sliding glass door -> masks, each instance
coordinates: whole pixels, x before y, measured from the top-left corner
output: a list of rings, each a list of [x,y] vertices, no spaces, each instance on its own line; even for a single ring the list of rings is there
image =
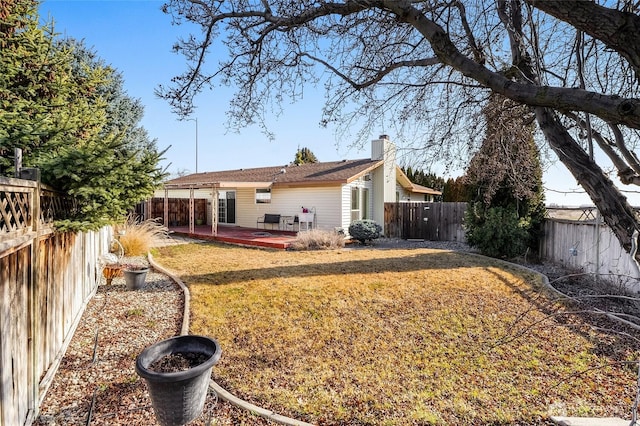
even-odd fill
[[[236,224],[236,191],[219,191],[218,196],[218,222],[225,224]]]

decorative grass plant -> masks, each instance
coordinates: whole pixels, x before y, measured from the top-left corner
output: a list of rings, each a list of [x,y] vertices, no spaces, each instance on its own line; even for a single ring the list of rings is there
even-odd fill
[[[321,230],[317,229],[313,229],[308,231],[299,232],[297,238],[291,243],[290,248],[292,250],[312,250],[335,249],[344,247],[345,243],[344,235],[334,231]]]
[[[116,226],[115,231],[124,250],[126,256],[136,256],[145,255],[154,244],[160,240],[168,238],[168,228],[161,224],[159,221],[151,219],[144,221],[140,221],[138,217],[134,215],[129,215],[124,223]]]

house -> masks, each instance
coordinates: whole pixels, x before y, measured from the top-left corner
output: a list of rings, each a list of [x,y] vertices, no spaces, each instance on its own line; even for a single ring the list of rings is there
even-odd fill
[[[251,228],[269,228],[295,230],[310,228],[347,230],[352,221],[360,219],[372,219],[384,227],[384,202],[433,201],[433,197],[442,192],[411,183],[396,163],[396,149],[385,134],[372,141],[372,158],[268,167],[197,173],[170,180],[164,184],[164,188],[157,191],[148,206],[152,217],[161,217],[166,225],[189,225],[191,233],[195,224],[205,223],[212,226],[212,234],[216,235],[218,226],[232,225]],[[268,222],[277,217],[273,224]]]

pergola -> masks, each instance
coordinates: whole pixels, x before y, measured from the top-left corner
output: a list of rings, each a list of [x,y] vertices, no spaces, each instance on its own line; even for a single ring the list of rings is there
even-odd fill
[[[164,186],[163,220],[165,224],[169,224],[169,192],[172,190],[189,190],[189,233],[195,233],[195,217],[194,200],[195,191],[201,189],[212,190],[211,211],[211,231],[213,236],[217,236],[218,226],[218,201],[219,190],[224,189],[253,188],[270,188],[274,182],[223,182],[217,181],[215,182],[184,183],[166,184]],[[147,205],[148,211],[151,211],[150,200],[148,200]]]

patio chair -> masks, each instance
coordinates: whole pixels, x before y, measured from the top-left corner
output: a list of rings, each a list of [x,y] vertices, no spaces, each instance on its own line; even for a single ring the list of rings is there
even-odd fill
[[[295,217],[289,217],[289,219],[286,224],[288,230],[289,228],[293,231],[295,231],[295,227],[297,224],[298,228],[298,231],[300,231],[300,224],[298,215],[293,216]]]

